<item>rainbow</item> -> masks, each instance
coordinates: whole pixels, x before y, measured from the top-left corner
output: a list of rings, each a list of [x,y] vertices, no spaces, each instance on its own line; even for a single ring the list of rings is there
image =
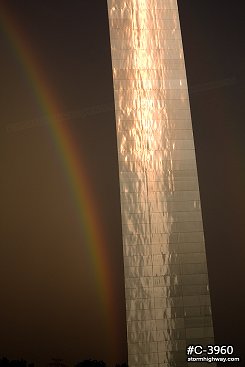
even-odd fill
[[[0,16],[0,27],[15,57],[20,64],[26,79],[29,83],[36,101],[39,106],[41,113],[47,116],[49,129],[52,140],[56,147],[58,154],[63,166],[66,178],[69,183],[70,190],[74,200],[83,234],[86,238],[88,257],[96,275],[97,283],[97,289],[101,303],[100,307],[103,313],[108,330],[108,346],[112,352],[116,350],[117,335],[116,324],[115,287],[113,283],[113,275],[111,274],[110,257],[107,250],[106,241],[101,222],[97,212],[90,183],[76,146],[75,140],[66,124],[62,123],[56,117],[60,115],[61,110],[50,85],[49,85],[41,66],[35,58],[29,44],[28,39],[23,27],[5,5],[1,1]]]

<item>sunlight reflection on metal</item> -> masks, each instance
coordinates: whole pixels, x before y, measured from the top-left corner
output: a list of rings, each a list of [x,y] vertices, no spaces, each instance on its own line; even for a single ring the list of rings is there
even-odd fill
[[[203,231],[190,111],[179,20],[176,0],[108,0],[115,107],[118,145],[124,260],[129,366],[186,366],[185,347],[189,344],[198,342],[202,344],[212,343],[213,334]]]

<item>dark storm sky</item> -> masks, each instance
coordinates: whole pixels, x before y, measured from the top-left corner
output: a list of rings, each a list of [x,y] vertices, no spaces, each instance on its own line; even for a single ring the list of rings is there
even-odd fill
[[[111,364],[116,362],[104,344],[105,325],[97,305],[96,280],[91,268],[83,257],[84,238],[79,228],[71,195],[47,125],[9,131],[9,126],[43,116],[18,59],[12,51],[2,32],[0,38],[0,150],[1,178],[0,271],[0,356],[5,355],[10,358],[24,358],[38,362],[42,366],[53,357],[59,357],[70,363],[87,358],[103,359]],[[242,355],[245,305],[244,272],[245,233],[244,228],[245,186],[244,155],[244,28],[242,1],[232,2],[205,1],[185,0],[179,4],[188,80],[191,91],[191,105],[199,175],[216,340],[217,344],[233,344],[237,356]],[[118,348],[116,361],[126,361],[125,316],[119,198],[112,83],[106,0],[53,1],[8,0],[7,7],[18,19],[28,38],[33,52],[59,102],[61,112],[78,111],[91,111],[86,116],[67,122],[79,146],[79,152],[84,162],[108,241],[108,249],[112,258],[111,271],[118,285],[115,295],[118,319]],[[98,105],[108,106],[107,112],[90,113]]]
[[[211,89],[204,92],[191,95],[191,105],[200,187],[209,274],[215,336],[217,344],[233,345],[237,355],[243,356],[243,366],[245,359],[244,351],[245,301],[244,273],[245,244],[244,208],[245,204],[245,126],[244,121],[245,111],[244,104],[245,90],[244,86],[245,58],[243,2],[213,1],[196,1],[187,0],[178,2],[182,29],[188,80],[190,87],[200,84],[219,80],[223,81],[230,78],[235,80],[233,85],[215,89]]]

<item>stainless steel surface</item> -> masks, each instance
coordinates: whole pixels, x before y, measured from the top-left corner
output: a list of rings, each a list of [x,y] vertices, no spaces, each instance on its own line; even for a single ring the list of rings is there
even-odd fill
[[[116,117],[120,182],[125,279],[129,366],[157,366],[186,366],[186,346],[191,343],[204,345],[212,341],[213,333],[201,209],[189,102],[180,27],[176,0],[108,0],[108,4]]]

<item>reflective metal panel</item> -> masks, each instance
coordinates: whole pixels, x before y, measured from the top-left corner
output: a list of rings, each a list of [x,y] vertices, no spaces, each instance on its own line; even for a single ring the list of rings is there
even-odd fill
[[[186,346],[195,340],[195,344],[205,344],[207,340],[212,340],[213,333],[206,260],[196,163],[184,60],[177,4],[176,0],[108,0],[114,92],[117,130],[124,260],[129,366],[183,366],[187,365],[185,350]]]

